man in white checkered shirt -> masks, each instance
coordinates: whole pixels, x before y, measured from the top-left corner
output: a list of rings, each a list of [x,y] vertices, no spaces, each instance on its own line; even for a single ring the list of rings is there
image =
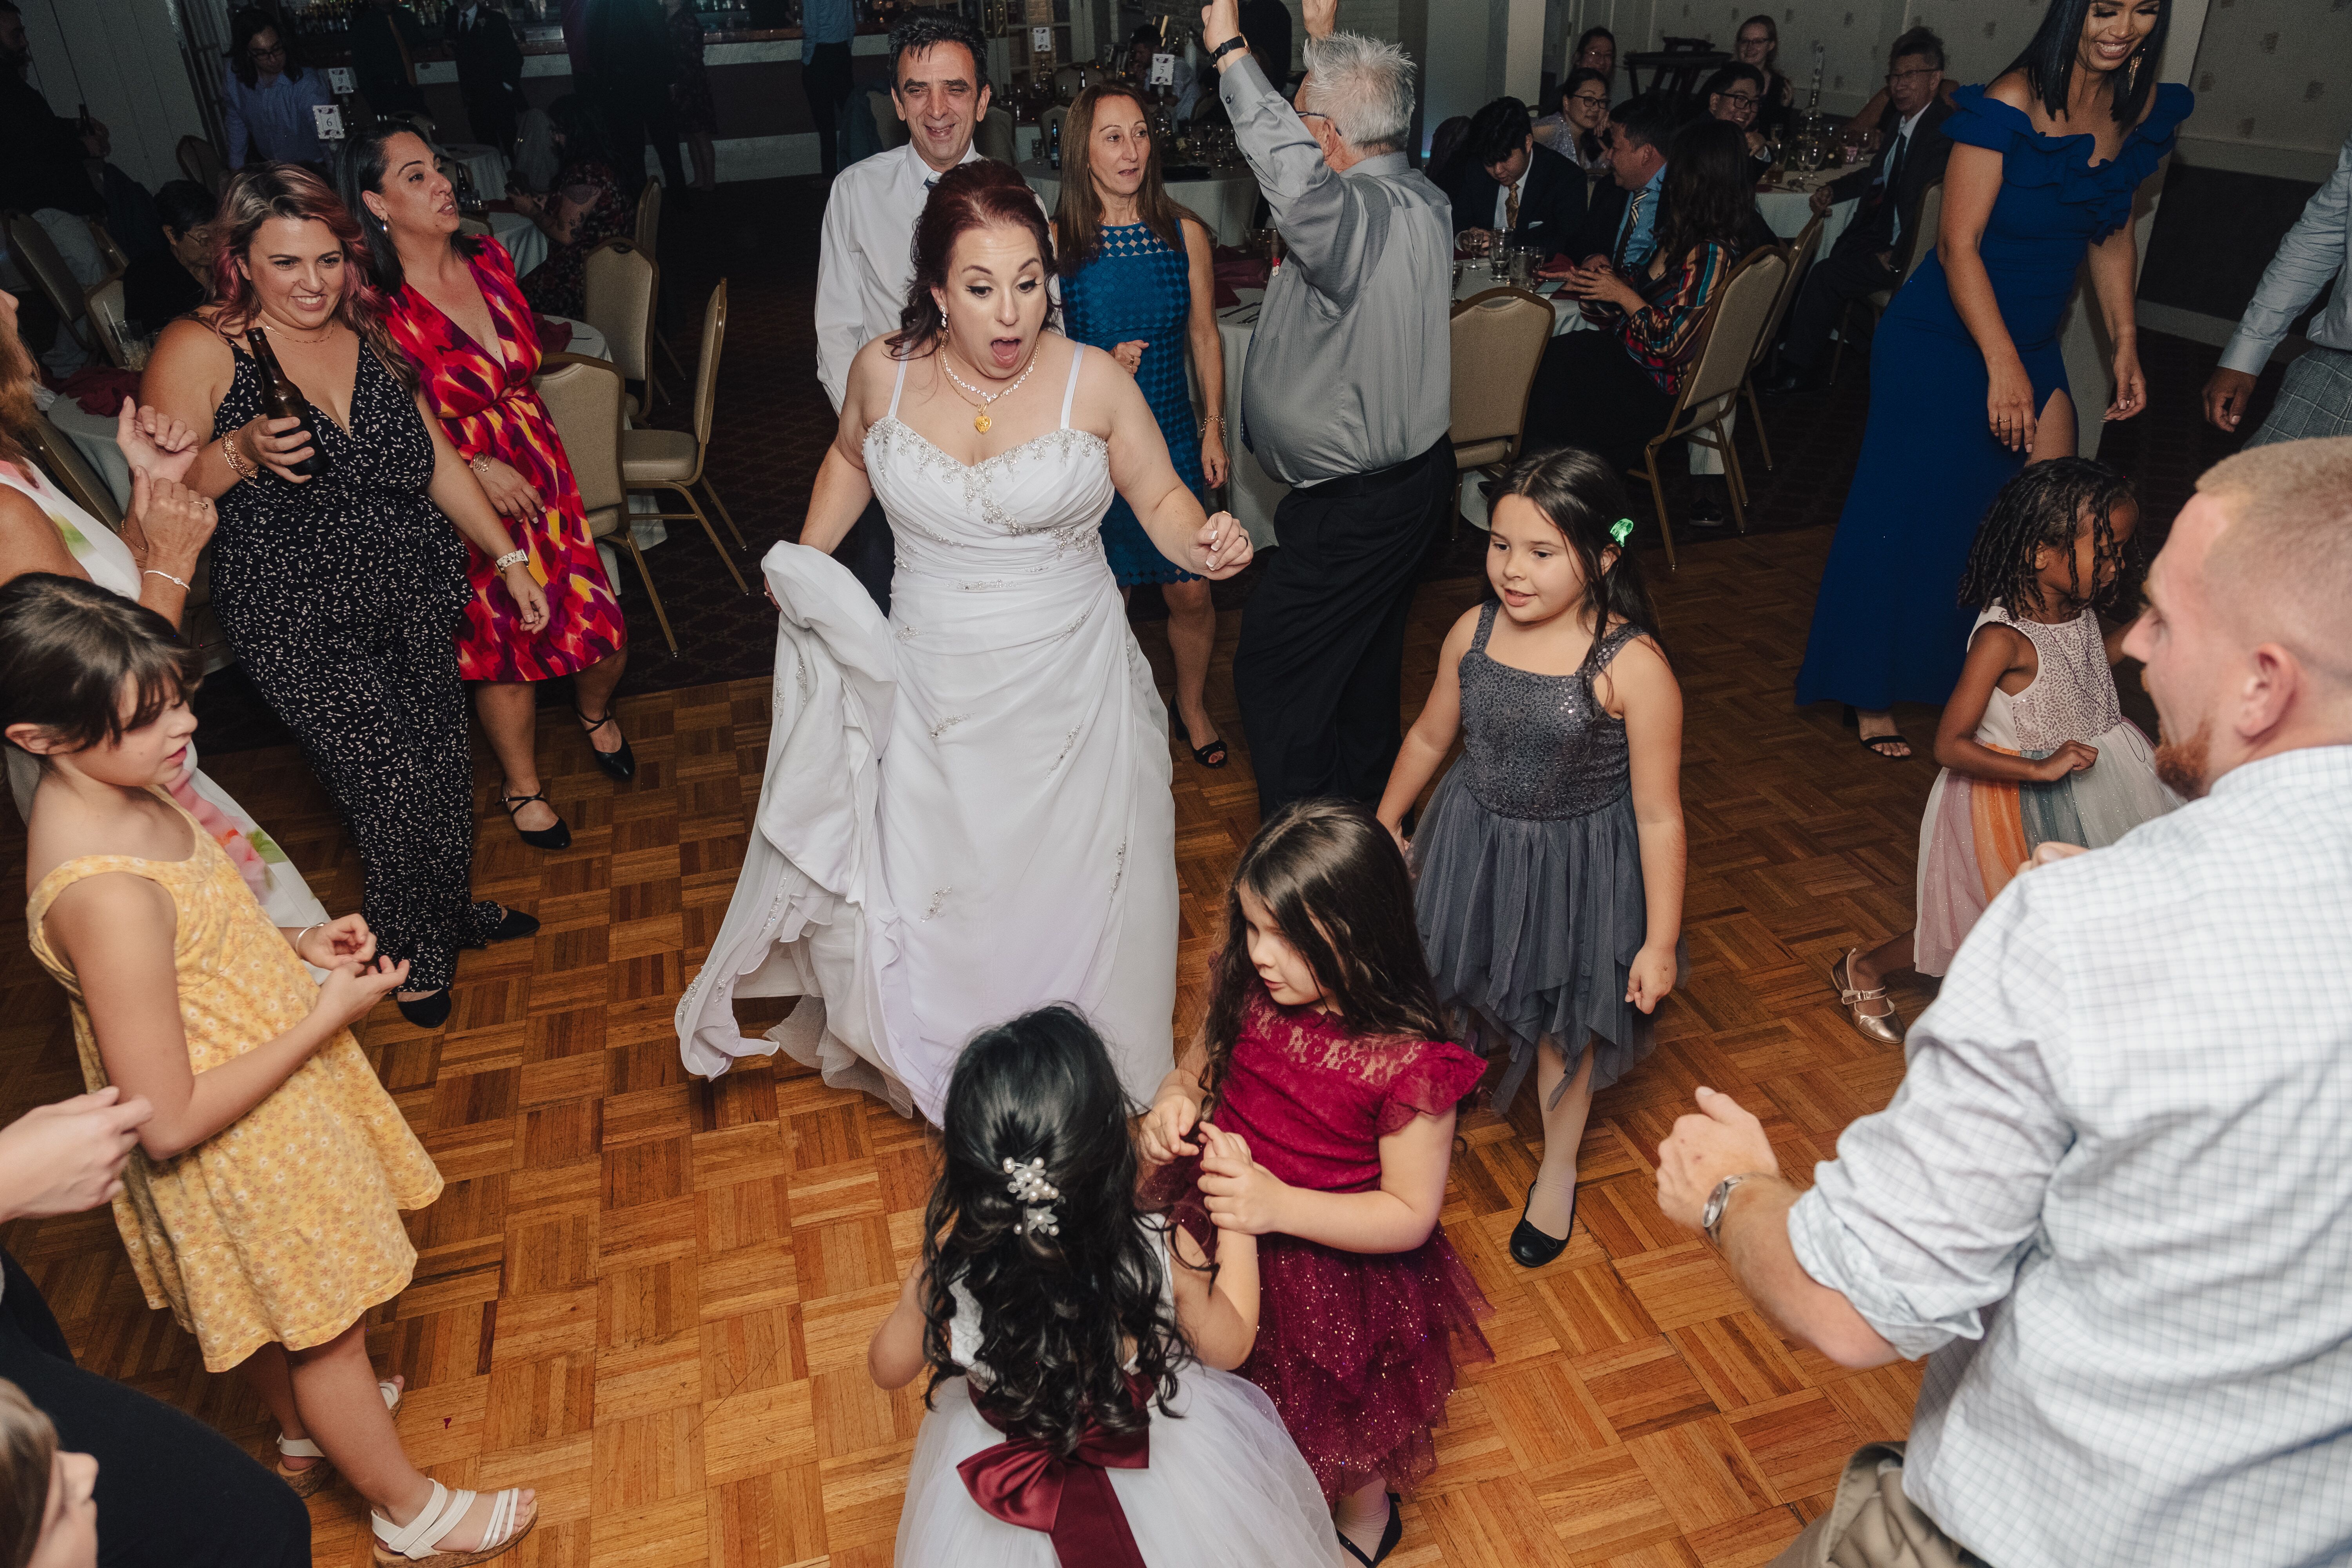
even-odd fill
[[[2206,473],[2150,572],[2147,609],[2129,634],[2167,735],[2158,771],[2191,803],[2093,854],[2045,854],[1987,909],[1906,1041],[1907,1072],[1888,1110],[1853,1123],[1804,1194],[1784,1181],[1756,1117],[1706,1088],[1660,1149],[1659,1201],[1669,1217],[1712,1230],[1739,1285],[1787,1331],[1852,1368],[1928,1355],[1899,1491],[1960,1550],[1999,1568],[2267,1568],[2352,1562],[2352,437],[2270,445],[2230,458]]]

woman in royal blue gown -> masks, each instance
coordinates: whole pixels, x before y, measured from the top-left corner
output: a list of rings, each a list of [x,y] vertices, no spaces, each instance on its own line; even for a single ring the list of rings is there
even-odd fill
[[[1201,497],[1224,482],[1227,464],[1223,437],[1223,358],[1214,310],[1211,237],[1205,224],[1167,197],[1145,110],[1128,87],[1108,83],[1083,92],[1070,109],[1064,130],[1068,163],[1055,214],[1065,330],[1071,340],[1103,349],[1136,378],[1159,424],[1179,477]],[[1208,581],[1184,574],[1156,549],[1123,500],[1117,500],[1101,525],[1107,556],[1123,593],[1142,583],[1160,584],[1169,612],[1168,635],[1175,667],[1174,721],[1201,765],[1222,768],[1229,755],[1204,706],[1205,679],[1215,637],[1215,615]],[[1206,416],[1197,427],[1186,371],[1188,344],[1202,389]]]
[[[1957,585],[1979,519],[2002,485],[2027,463],[2076,451],[2076,414],[2062,356],[2059,331],[2084,255],[2114,348],[2115,398],[2105,418],[2128,418],[2147,402],[2136,344],[2133,195],[2168,152],[2193,101],[2186,87],[2154,80],[2166,37],[2168,0],[2053,0],[2025,54],[1989,87],[1963,87],[1944,129],[1952,140],[1937,253],[1924,260],[1885,313],[1872,349],[1870,424],[1817,600],[1797,701],[1838,700],[1856,710],[1864,743],[1889,758],[1910,755],[1888,712],[1895,701],[1945,702],[1958,674],[1975,610],[1957,603]]]

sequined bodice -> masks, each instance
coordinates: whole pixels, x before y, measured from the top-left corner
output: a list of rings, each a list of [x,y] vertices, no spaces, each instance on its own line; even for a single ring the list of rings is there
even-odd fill
[[[2124,722],[2096,611],[2086,607],[2075,620],[2053,625],[2016,618],[1998,606],[1985,610],[1978,625],[1993,622],[2009,626],[2031,640],[2037,657],[2037,672],[2031,684],[2009,699],[2019,749],[2032,755],[2046,755],[2069,740],[2092,742]]]
[[[1485,652],[1500,605],[1490,603],[1482,607],[1477,633],[1458,666],[1468,788],[1480,804],[1498,815],[1532,819],[1580,816],[1612,805],[1630,788],[1629,750],[1623,721],[1608,714],[1594,695],[1593,679],[1640,631],[1629,624],[1597,637],[1579,670],[1568,676],[1548,675],[1500,664]]]

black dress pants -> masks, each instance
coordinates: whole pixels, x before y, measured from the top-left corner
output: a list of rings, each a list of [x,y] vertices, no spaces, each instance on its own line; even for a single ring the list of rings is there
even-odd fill
[[[1247,604],[1234,660],[1234,681],[1258,787],[1262,820],[1296,799],[1331,795],[1371,804],[1381,795],[1400,745],[1401,662],[1406,620],[1423,560],[1453,515],[1457,479],[1450,440],[1444,437],[1424,456],[1379,474],[1346,477],[1288,493],[1276,510],[1277,549]]]
[[[311,1562],[310,1522],[306,1508],[289,1489],[226,1438],[181,1412],[114,1381],[78,1369],[47,1305],[15,1259],[0,1251],[5,1289],[0,1289],[0,1373],[51,1419],[65,1450],[90,1453],[100,1463],[96,1491],[101,1568],[307,1568]]]
[[[1785,367],[1802,373],[1811,371],[1819,363],[1849,303],[1881,289],[1892,288],[1900,280],[1896,273],[1880,261],[1876,253],[1863,244],[1849,247],[1842,245],[1811,268],[1784,326],[1780,352]]]
[[[810,60],[802,68],[802,79],[819,145],[822,173],[830,177],[839,171],[839,136],[843,110],[852,100],[854,85],[850,46],[846,43],[815,45]]]
[[[1647,443],[1664,428],[1675,397],[1660,388],[1647,371],[1628,353],[1618,332],[1605,329],[1572,331],[1550,340],[1539,365],[1527,413],[1525,449],[1532,455],[1569,445],[1592,451],[1622,472],[1641,463]]]
[[[833,552],[834,559],[848,568],[887,617],[890,610],[895,550],[894,537],[880,500],[873,499]]]

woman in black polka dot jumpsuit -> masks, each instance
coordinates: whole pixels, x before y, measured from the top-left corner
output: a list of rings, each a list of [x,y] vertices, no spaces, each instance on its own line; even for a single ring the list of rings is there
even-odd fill
[[[469,896],[474,820],[467,707],[453,636],[469,595],[463,535],[497,559],[509,554],[509,539],[476,480],[419,405],[404,360],[384,339],[364,282],[361,234],[332,193],[308,173],[282,164],[237,174],[223,199],[217,272],[222,300],[166,330],[145,374],[144,400],[213,437],[197,451],[184,482],[219,500],[211,579],[213,608],[255,687],[295,732],[357,842],[364,869],[363,912],[383,954],[411,963],[399,1004],[411,1021],[430,1027],[446,1021],[458,950],[535,931],[533,918]],[[298,423],[261,417],[264,374],[243,343],[247,327],[258,324],[280,363],[320,413],[315,433],[333,468],[307,479],[293,471],[310,444]],[[502,563],[503,580],[531,626],[549,611],[525,559]]]

